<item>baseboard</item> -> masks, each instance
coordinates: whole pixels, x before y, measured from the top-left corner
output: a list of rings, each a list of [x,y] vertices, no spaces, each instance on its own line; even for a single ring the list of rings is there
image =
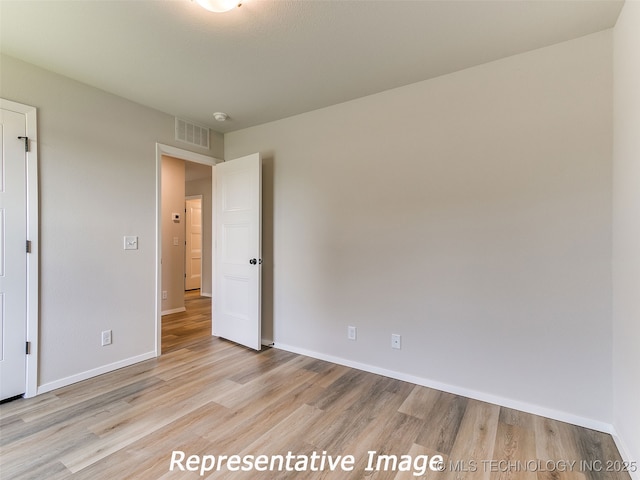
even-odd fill
[[[185,312],[186,310],[185,306],[173,309],[165,310],[164,309],[161,313],[161,316],[169,315],[169,314]]]
[[[636,471],[630,471],[628,472],[632,480],[640,480],[640,459],[634,458],[629,454],[629,450],[626,445],[623,439],[617,433],[615,426],[611,435],[621,456],[623,461],[631,465],[631,464],[635,465]]]
[[[156,353],[153,351],[144,354],[129,358],[116,362],[83,372],[41,385],[38,387],[36,395],[48,392],[54,390],[106,373],[125,367],[156,357]]]
[[[360,370],[431,388],[466,397],[545,417],[602,432],[612,434],[614,429],[611,424],[548,408],[499,396],[489,394],[453,385],[443,383],[429,379],[345,359],[276,342],[272,346],[279,349],[346,366]]]
[[[209,297],[212,298],[212,293],[210,292],[202,292],[201,290],[201,296],[205,297]]]

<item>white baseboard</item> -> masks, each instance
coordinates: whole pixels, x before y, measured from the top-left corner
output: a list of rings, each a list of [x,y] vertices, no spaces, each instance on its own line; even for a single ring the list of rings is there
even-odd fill
[[[613,428],[611,424],[576,415],[566,412],[552,409],[504,397],[489,394],[416,376],[386,369],[308,350],[276,342],[272,346],[279,349],[342,365],[399,380],[482,401],[545,417],[595,430],[606,433],[613,434]]]
[[[153,351],[144,354],[129,358],[80,373],[41,385],[37,389],[37,395],[51,391],[60,388],[106,373],[125,367],[156,357],[156,353]]]
[[[635,461],[635,467],[639,470],[628,472],[632,480],[640,480],[640,459],[634,458],[629,454],[629,450],[626,445],[623,439],[617,433],[614,426],[612,434],[613,439],[624,462],[631,464]]]
[[[212,293],[210,292],[202,292],[201,290],[201,296],[205,297],[209,297],[212,298]]]
[[[185,312],[187,308],[183,307],[179,307],[174,309],[164,310],[161,312],[161,316],[169,315],[169,314]]]

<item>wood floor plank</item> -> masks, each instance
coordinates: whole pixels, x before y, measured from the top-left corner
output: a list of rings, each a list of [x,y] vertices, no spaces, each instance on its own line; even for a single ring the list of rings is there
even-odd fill
[[[415,386],[409,395],[400,407],[399,412],[407,414],[423,420],[429,417],[430,411],[436,403],[439,396],[440,392],[436,390],[421,386]]]
[[[307,433],[306,441],[320,449],[335,452],[347,451],[354,446],[352,442],[380,412],[390,402],[395,402],[389,411],[396,411],[400,404],[395,395],[384,388],[389,379],[369,374],[359,385],[352,387],[361,394],[352,396],[344,395],[349,403],[341,408],[323,409],[327,414]]]
[[[424,422],[416,417],[404,414],[397,412],[383,412],[372,421],[357,438],[354,443],[353,453],[358,459],[356,472],[366,472],[371,458],[376,458],[380,455],[395,455],[399,457],[419,448],[415,446],[414,440],[424,427]],[[385,478],[394,479],[398,472],[394,470],[383,472],[374,471],[369,473],[370,478]]]
[[[612,437],[595,431],[566,424],[567,429],[570,433],[570,441],[575,442],[576,456],[578,460],[586,462],[582,468],[586,478],[589,480],[597,480],[601,479],[612,480],[620,480],[627,479],[629,466],[618,460],[618,452]]]
[[[84,469],[81,473],[89,478],[99,480],[103,478],[108,479],[105,473],[109,473],[111,479],[138,478],[159,478],[168,471],[172,450],[179,450],[186,451],[192,454],[205,454],[213,452],[212,443],[202,438],[202,433],[215,428],[220,418],[228,413],[226,408],[214,403],[210,403],[183,416],[152,433],[135,441],[127,447],[119,450]]]
[[[416,440],[416,443],[439,452],[448,456],[451,452],[455,441],[469,400],[466,398],[444,392],[439,392],[430,411],[429,417],[425,419],[425,427]]]
[[[429,468],[424,469],[422,461],[416,464],[415,461],[412,469],[407,471],[399,471],[393,478],[393,480],[411,480],[417,478],[427,480],[436,480],[442,477],[443,473],[440,471]],[[426,456],[429,460],[435,455],[441,455],[440,453],[414,443],[407,452],[414,460],[420,456]],[[448,463],[448,457],[444,456],[445,465]],[[424,471],[424,474],[419,474]]]
[[[302,384],[287,392],[282,396],[275,396],[262,402],[252,402],[239,409],[229,409],[228,415],[219,419],[217,427],[202,435],[214,444],[218,450],[228,452],[237,451],[253,439],[258,432],[267,430],[280,423],[294,410],[300,406],[306,404],[309,399],[317,395],[319,386],[307,384]]]
[[[576,446],[570,432],[562,422],[542,417],[535,417],[534,424],[537,456],[540,461],[542,466],[538,472],[538,480],[586,480],[585,474],[579,469],[572,469],[565,471],[557,471],[552,467],[558,462],[569,462],[577,458]]]
[[[509,424],[503,421],[499,421],[497,426],[496,437],[492,461],[487,464],[490,472],[490,480],[537,480],[537,476],[536,472],[531,471],[525,467],[528,460],[536,459],[535,440],[534,432],[532,428],[525,426]]]
[[[477,465],[477,470],[465,472],[447,471],[443,478],[448,479],[480,479],[487,480],[490,476],[490,471],[484,467],[487,460],[493,459],[500,407],[495,405],[475,400],[469,400],[456,437],[453,447],[449,456],[454,461],[463,461],[470,465]]]

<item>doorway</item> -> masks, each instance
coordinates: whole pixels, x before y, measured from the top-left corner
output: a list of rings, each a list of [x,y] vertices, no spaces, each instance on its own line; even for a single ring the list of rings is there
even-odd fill
[[[200,277],[200,294],[205,297],[213,297],[213,259],[214,255],[213,234],[213,211],[215,176],[215,166],[218,160],[214,158],[163,144],[156,144],[157,213],[156,232],[157,259],[156,268],[156,357],[162,354],[162,338],[163,314],[178,314],[186,311],[184,300],[185,290],[185,223],[186,219],[185,200],[186,196],[201,196],[202,251]],[[183,162],[182,184],[180,206],[173,208],[168,212],[163,207],[163,157],[168,157]],[[179,259],[180,276],[173,275],[175,285],[170,285],[163,277],[163,269],[168,271],[172,267],[170,257]],[[164,310],[163,299],[166,306],[170,288],[174,288],[175,296],[181,295],[182,306]],[[198,193],[193,193],[192,187],[200,183]],[[208,176],[208,188],[205,180],[203,187],[202,175]],[[172,233],[167,234],[167,227],[174,227]],[[195,179],[192,172],[198,172]]]

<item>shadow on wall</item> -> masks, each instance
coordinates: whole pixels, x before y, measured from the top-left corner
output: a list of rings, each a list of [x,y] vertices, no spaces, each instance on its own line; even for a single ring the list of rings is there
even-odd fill
[[[274,246],[274,190],[275,164],[272,152],[263,156],[262,173],[262,256],[263,260],[262,273],[262,309],[261,313],[262,331],[262,339],[267,343],[272,343],[274,339]]]

